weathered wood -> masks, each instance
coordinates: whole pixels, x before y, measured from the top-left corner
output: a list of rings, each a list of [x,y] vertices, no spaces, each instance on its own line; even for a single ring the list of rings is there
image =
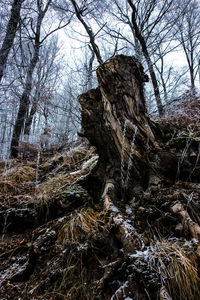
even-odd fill
[[[162,286],[160,289],[160,300],[172,300],[172,299],[169,294],[165,286]]]
[[[96,146],[99,155],[98,176],[102,182],[103,186],[108,179],[114,179],[116,199],[129,199],[136,193],[149,189],[159,187],[163,182],[168,181],[172,184],[178,179],[187,181],[187,178],[194,179],[198,177],[200,173],[200,164],[197,143],[194,139],[192,150],[196,157],[196,161],[193,163],[194,157],[190,157],[190,150],[187,156],[187,139],[184,150],[184,143],[182,146],[182,151],[176,152],[167,148],[162,146],[167,134],[171,134],[169,124],[157,124],[149,119],[146,112],[144,93],[144,84],[148,79],[143,70],[141,63],[133,57],[120,55],[113,58],[98,67],[97,72],[99,87],[79,96],[79,101],[82,108],[82,130],[80,135],[86,137],[92,145]]]
[[[177,215],[178,215],[182,222],[184,226],[188,227],[189,230],[193,238],[194,238],[199,241],[200,241],[200,226],[192,220],[188,212],[183,208],[182,204],[178,203],[171,207],[171,212]]]
[[[138,233],[131,222],[130,218],[121,213],[119,209],[113,204],[114,198],[113,200],[114,187],[113,183],[109,182],[107,182],[105,186],[105,189],[103,193],[102,198],[104,204],[104,208],[110,215],[115,225],[118,230],[118,237],[122,243],[125,251],[131,252],[136,249],[144,248],[144,244],[142,236]]]
[[[102,177],[106,180],[109,178],[114,178],[117,185],[125,194],[129,187],[135,191],[148,188],[148,177],[152,170],[146,155],[150,149],[160,149],[155,139],[151,124],[146,112],[143,87],[148,78],[144,73],[142,65],[133,57],[120,55],[113,58],[100,66],[97,70],[97,74],[99,87],[79,96],[79,101],[82,108],[82,131],[80,135],[87,137],[93,146],[95,145],[100,156],[99,167],[99,172],[102,172]]]
[[[97,73],[99,87],[79,96],[79,100],[82,108],[82,130],[81,135],[87,138],[92,145],[96,146],[99,157],[99,161],[95,175],[101,180],[103,193],[101,197],[106,215],[110,217],[111,222],[115,229],[115,237],[120,243],[127,269],[131,269],[134,262],[130,262],[130,257],[134,257],[136,251],[143,253],[146,246],[145,232],[141,233],[137,228],[139,223],[133,223],[134,216],[132,211],[132,219],[125,210],[123,200],[130,204],[133,195],[139,200],[135,194],[145,191],[151,196],[151,192],[163,188],[165,184],[173,184],[177,178],[186,180],[198,166],[198,154],[195,164],[191,164],[190,157],[186,155],[187,148],[182,147],[179,152],[165,146],[164,137],[169,125],[164,124],[159,126],[147,117],[143,87],[147,78],[139,61],[134,58],[120,55],[113,58],[99,67]],[[136,283],[142,274],[136,272],[137,277],[126,278],[120,288],[116,289],[111,298],[116,299],[123,299],[131,295],[136,295],[137,299],[150,299],[150,294],[145,288],[141,292]],[[190,218],[186,211],[176,205],[171,211],[178,214],[183,222],[186,222],[193,237],[199,239],[199,229]],[[173,293],[163,285],[158,285],[157,297],[161,299],[172,300]],[[100,281],[100,289],[104,289],[107,281],[112,275],[108,270]],[[152,271],[150,278],[155,277]]]

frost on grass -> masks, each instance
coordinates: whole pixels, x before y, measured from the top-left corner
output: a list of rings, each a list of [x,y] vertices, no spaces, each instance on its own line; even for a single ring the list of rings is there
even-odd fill
[[[166,286],[172,297],[172,299],[177,299],[177,295],[179,295],[181,299],[199,299],[200,295],[199,286],[200,283],[198,275],[198,271],[195,265],[194,261],[194,257],[192,255],[193,251],[191,248],[191,244],[172,241],[173,242],[165,241],[160,242],[158,240],[156,243],[152,243],[152,246],[147,247],[145,251],[136,251],[136,253],[129,255],[129,259],[133,259],[133,263],[132,268],[138,272],[141,273],[145,272],[150,274],[154,274],[153,278],[149,279],[153,282],[158,282],[162,285]]]

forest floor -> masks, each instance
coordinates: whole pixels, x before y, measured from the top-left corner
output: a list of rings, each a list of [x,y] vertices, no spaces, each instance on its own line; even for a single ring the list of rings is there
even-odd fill
[[[55,154],[42,154],[32,158],[9,160],[0,164],[0,225],[1,229],[0,246],[0,299],[42,299],[88,299],[113,300],[150,299],[196,299],[200,299],[199,278],[199,262],[200,254],[198,230],[200,223],[200,182],[198,178],[195,182],[176,180],[168,185],[159,186],[138,194],[128,202],[119,203],[118,207],[111,212],[105,210],[102,198],[98,196],[101,192],[96,185],[97,195],[92,195],[88,192],[86,183],[94,172],[98,162],[98,156],[94,148],[81,145],[69,150],[63,150]],[[127,252],[122,242],[120,229],[116,226],[116,218],[120,219],[121,213],[125,221],[128,230],[137,230],[138,250]],[[173,143],[170,147],[176,150],[177,139],[186,141],[186,137],[177,134],[173,139]],[[192,233],[192,226],[196,226],[197,230]],[[172,142],[172,138],[167,141],[168,145]],[[133,295],[137,289],[137,296]],[[163,290],[167,293],[165,298]]]

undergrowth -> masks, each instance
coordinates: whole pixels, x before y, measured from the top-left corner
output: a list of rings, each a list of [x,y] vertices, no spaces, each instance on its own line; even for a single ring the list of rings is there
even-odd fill
[[[172,106],[167,106],[165,110],[165,114],[163,118],[170,121],[181,123],[185,125],[195,124],[196,128],[200,126],[200,121],[199,117],[200,113],[200,97],[195,93],[189,90],[182,95],[180,103],[174,107],[171,105]]]
[[[29,182],[34,181],[35,179],[36,173],[35,169],[29,166],[23,166],[19,167],[17,166],[9,169],[5,169],[0,176],[0,182],[1,194],[5,194],[10,192],[13,191],[18,190],[19,187],[22,188]]]
[[[152,245],[148,249],[143,252],[139,251],[138,253],[132,256],[137,258],[135,263],[139,269],[142,265],[142,269],[146,267],[149,271],[149,274],[154,274],[149,281],[154,282],[159,282],[161,286],[166,286],[172,299],[175,300],[191,299],[196,300],[200,299],[200,281],[197,268],[196,259],[194,252],[195,245],[192,243],[183,243],[172,241],[161,240],[161,241],[152,242]]]

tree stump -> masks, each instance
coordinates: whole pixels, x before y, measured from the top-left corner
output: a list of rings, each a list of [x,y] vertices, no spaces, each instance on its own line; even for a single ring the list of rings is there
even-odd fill
[[[149,184],[150,176],[152,173],[152,167],[149,162],[147,154],[151,151],[159,148],[155,138],[152,125],[146,113],[144,94],[144,82],[148,82],[148,77],[144,74],[143,68],[139,61],[133,57],[120,55],[111,59],[98,67],[97,72],[99,87],[79,96],[79,101],[82,108],[82,131],[80,135],[86,137],[92,145],[96,146],[99,156],[99,167],[98,171],[105,184],[109,179],[115,184],[115,193],[121,197],[130,196],[135,192],[143,190],[147,188]]]

